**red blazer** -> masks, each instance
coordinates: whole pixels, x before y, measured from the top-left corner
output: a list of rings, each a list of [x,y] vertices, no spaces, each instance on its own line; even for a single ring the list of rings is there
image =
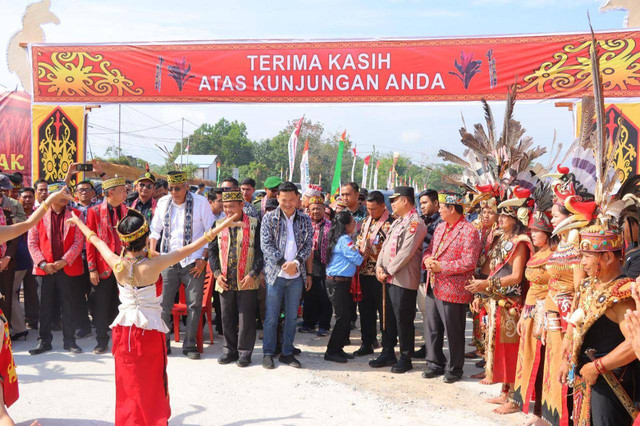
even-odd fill
[[[94,206],[87,210],[87,219],[86,221],[87,227],[96,233],[98,237],[102,239],[114,253],[120,254],[121,250],[121,242],[116,230],[118,220],[114,220],[113,223],[109,223],[109,216],[106,198],[101,204]],[[107,279],[111,274],[111,269],[107,263],[100,254],[93,244],[87,242],[86,247],[86,254],[89,271],[96,270],[99,274],[101,279]],[[118,207],[121,211],[121,217],[125,217],[127,210],[126,206],[123,204]]]
[[[85,238],[81,231],[74,225],[70,225],[65,222],[70,218],[73,211],[82,221],[83,216],[80,211],[67,206],[65,210],[63,233],[64,247],[64,254],[61,259],[67,261],[67,265],[64,269],[65,274],[69,276],[79,276],[83,274],[84,270],[82,259],[80,255],[84,246]],[[44,215],[41,221],[28,232],[28,248],[34,264],[33,269],[33,274],[41,276],[45,275],[44,271],[37,266],[44,260],[48,263],[53,263],[54,260],[51,246],[51,217],[52,211],[48,210]]]
[[[440,262],[442,271],[434,274],[428,273],[427,282],[432,286],[435,297],[446,302],[466,304],[473,300],[473,295],[464,288],[472,277],[481,249],[481,244],[477,230],[473,225],[463,218],[444,236],[447,225],[444,221],[437,226],[430,244],[423,257],[423,265],[426,258],[433,257]]]

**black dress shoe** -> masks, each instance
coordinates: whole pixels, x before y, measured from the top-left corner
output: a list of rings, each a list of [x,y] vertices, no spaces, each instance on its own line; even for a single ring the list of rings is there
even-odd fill
[[[374,350],[380,348],[380,344],[377,339],[375,340],[374,341],[373,345],[372,345]]]
[[[428,367],[423,371],[422,376],[424,378],[429,379],[437,377],[443,375],[444,372],[441,370],[435,370]]]
[[[78,339],[80,339],[88,337],[92,335],[92,332],[90,328],[88,329],[82,329],[78,330],[75,334],[75,338]]]
[[[242,368],[249,366],[251,363],[251,359],[247,357],[240,357],[237,362],[236,364],[240,367],[244,367]]]
[[[363,343],[359,349],[353,352],[354,357],[355,356],[362,356],[369,355],[374,353],[373,347],[369,345],[364,345]]]
[[[457,381],[461,380],[463,374],[457,375],[450,373],[446,372],[444,375],[443,381],[449,384],[457,382]]]
[[[99,344],[93,349],[93,353],[96,354],[102,354],[106,352],[107,350],[107,345],[103,345]]]
[[[407,372],[413,369],[412,363],[410,357],[400,357],[400,358],[396,364],[391,368],[391,372],[393,373],[400,374]]]
[[[263,368],[268,369],[274,369],[274,365],[273,358],[271,355],[264,355],[263,358],[262,364]]]
[[[331,353],[325,352],[324,356],[324,360],[327,361],[335,362],[340,363],[347,363],[347,358],[343,357],[340,353]]]
[[[64,348],[65,350],[75,354],[79,354],[82,353],[82,349],[76,344],[71,344],[73,345],[65,345]]]
[[[295,368],[301,368],[301,363],[292,355],[284,356],[286,355],[280,355],[278,359],[279,362],[283,364],[288,365]]]
[[[341,350],[337,353],[343,357],[347,359],[354,359],[354,355],[344,352],[344,350]]]
[[[426,348],[423,344],[420,349],[414,352],[411,357],[413,359],[424,359],[426,356]]]
[[[191,360],[199,360],[201,357],[199,352],[197,351],[186,352],[186,357]]]
[[[218,363],[222,365],[224,365],[232,363],[239,360],[239,355],[237,354],[225,353],[218,359]]]
[[[38,345],[33,349],[28,352],[32,355],[37,355],[52,350],[52,348],[51,344],[45,343],[38,343]]]
[[[292,355],[300,355],[302,351],[298,348],[294,347],[292,353]]]
[[[396,365],[397,359],[395,353],[387,352],[382,352],[376,359],[369,361],[369,366],[375,368],[379,368]]]
[[[184,355],[186,355],[191,352],[198,352],[198,350],[196,346],[192,346],[190,347],[183,347],[182,351]]]
[[[22,332],[16,333],[12,335],[11,336],[11,341],[26,340],[26,338],[28,335],[28,331],[24,331]]]

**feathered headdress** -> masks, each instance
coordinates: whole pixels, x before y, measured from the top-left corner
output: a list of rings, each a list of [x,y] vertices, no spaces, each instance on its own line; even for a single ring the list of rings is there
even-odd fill
[[[551,209],[553,205],[553,192],[549,183],[540,181],[533,192],[532,197],[534,204],[533,212],[530,217],[528,225],[529,228],[551,233],[553,231],[553,227],[551,223]]]
[[[463,118],[463,126],[460,130],[461,140],[466,149],[462,158],[445,150],[440,150],[438,156],[447,161],[463,166],[464,170],[459,184],[474,194],[474,200],[483,201],[493,196],[504,201],[510,194],[509,187],[517,181],[518,176],[529,169],[532,161],[538,158],[546,152],[545,148],[540,147],[532,148],[533,140],[530,136],[525,136],[525,130],[519,121],[512,118],[516,99],[516,85],[508,92],[505,115],[501,136],[497,138],[492,110],[486,100],[482,100],[486,124],[486,128],[481,124],[475,124],[473,133],[468,132]]]
[[[534,205],[534,201],[531,197],[531,190],[517,186],[512,190],[513,197],[510,198],[502,202],[498,205],[498,213],[505,215],[510,216],[520,221],[523,225],[528,226],[531,210]]]
[[[607,138],[604,125],[605,115],[603,90],[600,75],[598,49],[598,45],[592,29],[592,41],[590,51],[592,76],[594,92],[594,96],[584,98],[582,102],[583,114],[582,114],[579,152],[592,153],[594,183],[594,201],[598,208],[594,215],[603,230],[617,228],[620,216],[625,204],[624,198],[626,194],[620,191],[622,173],[614,166],[614,155],[620,143],[620,131],[613,140]],[[596,118],[595,128],[588,124],[592,122],[594,114]],[[623,191],[631,190],[631,186],[625,186]]]

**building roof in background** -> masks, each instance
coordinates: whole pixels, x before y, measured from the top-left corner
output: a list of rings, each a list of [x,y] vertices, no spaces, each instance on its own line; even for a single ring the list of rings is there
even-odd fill
[[[174,160],[175,164],[191,164],[195,165],[199,168],[207,168],[216,162],[218,155],[180,155]]]

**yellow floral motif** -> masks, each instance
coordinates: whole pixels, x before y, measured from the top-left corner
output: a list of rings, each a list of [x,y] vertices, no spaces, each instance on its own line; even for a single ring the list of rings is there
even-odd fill
[[[40,151],[44,174],[44,179],[49,182],[64,180],[70,165],[75,161],[74,158],[77,148],[77,141],[71,140],[71,129],[67,118],[57,110],[47,121],[45,131],[45,137],[39,141],[38,149]],[[55,135],[56,118],[59,118],[60,131],[57,140]]]
[[[579,91],[586,89],[592,85],[590,52],[591,40],[576,46],[569,44],[563,47],[563,51],[553,54],[554,61],[545,62],[534,72],[524,77],[524,84],[518,84],[518,91],[525,92],[533,88],[539,93],[547,92],[550,88],[556,92]],[[640,52],[634,52],[637,43],[632,39],[622,39],[620,40],[606,40],[598,41],[601,76],[604,90],[628,90],[629,86],[640,86],[640,63],[635,62],[640,58]]]
[[[2,349],[12,354],[12,348],[9,329],[9,325],[4,316],[0,310],[0,322],[3,326],[4,332],[4,340],[2,345]],[[10,384],[17,381],[16,365],[11,354],[10,364],[9,362],[6,372],[6,376]]]
[[[618,127],[618,132],[619,144],[614,155],[615,168],[623,173],[620,181],[624,181],[630,177],[634,170],[632,163],[633,161],[635,165],[635,161],[637,154],[635,148],[629,141],[629,130],[625,127],[623,117],[619,116],[617,121]]]
[[[97,54],[93,56],[86,52],[56,52],[51,55],[51,63],[43,62],[38,62],[38,78],[40,86],[48,86],[48,93],[55,93],[59,96],[106,96],[114,94],[121,96],[126,92],[133,95],[140,95],[144,92],[142,88],[134,88],[134,82],[123,75],[121,71],[115,68],[110,69],[111,62],[104,59],[103,55]]]

